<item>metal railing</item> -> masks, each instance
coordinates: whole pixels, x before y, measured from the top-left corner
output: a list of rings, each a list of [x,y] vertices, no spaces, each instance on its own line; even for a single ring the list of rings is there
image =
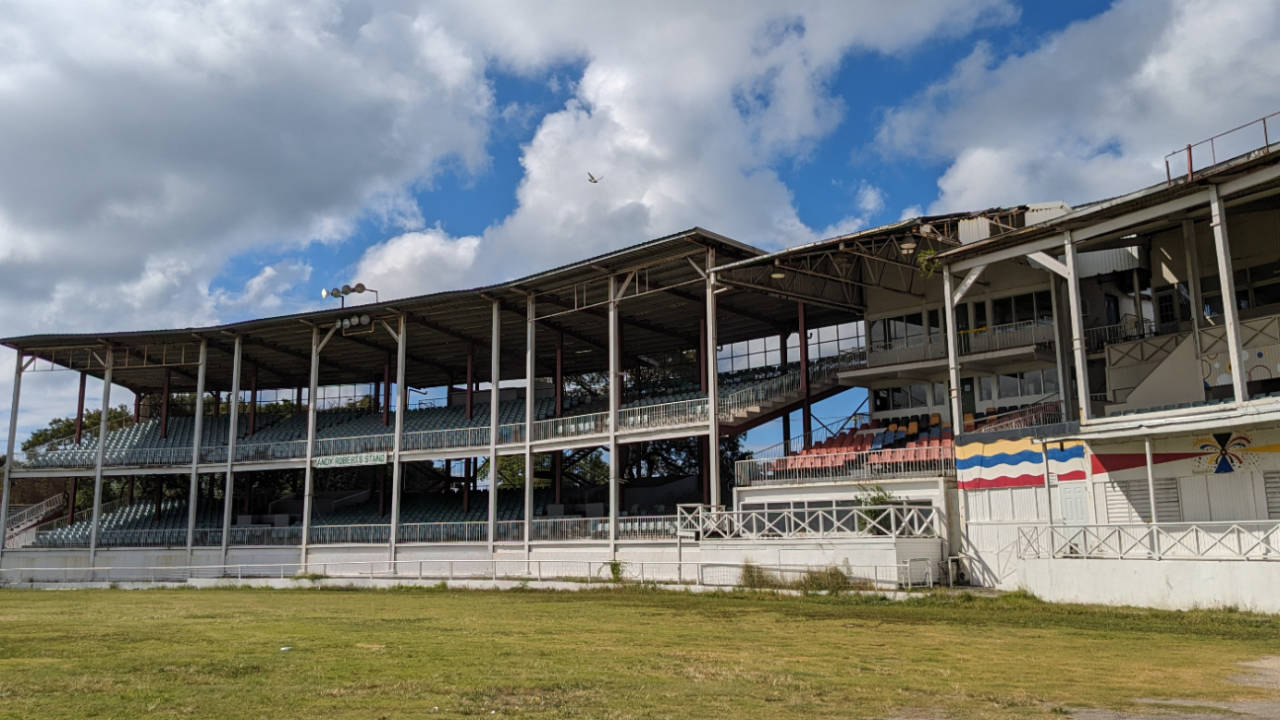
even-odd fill
[[[464,447],[480,447],[488,445],[490,435],[488,425],[446,429],[413,431],[404,433],[402,441],[402,449],[407,451],[424,450],[433,450]]]
[[[1180,155],[1185,156],[1185,175],[1182,175],[1182,167],[1177,168],[1180,177],[1191,178],[1195,172],[1217,164],[1220,156],[1225,160],[1259,150],[1265,153],[1270,151],[1270,130],[1268,120],[1274,122],[1280,111],[1228,130],[1196,143],[1189,144],[1166,155],[1164,159],[1167,183],[1172,185],[1175,174],[1174,165],[1180,165],[1176,158]]]
[[[1039,402],[986,418],[973,432],[979,433],[1032,428],[1061,423],[1065,418],[1062,402],[1056,399]]]
[[[575,541],[582,540],[607,540],[609,536],[609,517],[590,517],[586,518],[548,518],[534,519],[531,523],[531,540],[537,542]],[[617,540],[668,540],[677,538],[678,518],[674,515],[654,516],[626,516],[618,518]]]
[[[947,357],[947,349],[945,335],[941,333],[931,333],[927,336],[921,335],[915,338],[908,338],[890,343],[873,343],[867,355],[866,365],[872,367],[939,359]]]
[[[759,587],[762,580],[768,581],[765,587],[785,589],[802,586],[807,576],[820,573],[829,578],[832,566],[789,564],[758,565],[751,563],[672,561],[586,560],[579,558],[496,559],[490,558],[446,558],[425,560],[398,560],[167,566],[38,567],[0,569],[0,585],[42,582],[129,582],[150,583],[224,579],[235,584],[249,580],[296,580],[309,583],[331,579],[342,581],[381,579],[400,584],[407,580],[454,581],[467,586],[478,581],[483,583],[553,581],[592,584],[644,583],[728,588],[739,587]],[[934,586],[939,576],[937,561],[927,558],[917,558],[889,564],[840,565],[837,569],[845,576],[848,590],[880,591]]]
[[[811,435],[812,444],[816,446],[844,433],[854,431],[863,424],[868,424],[872,421],[870,415],[865,413],[856,413],[841,421],[834,429],[824,423],[819,422],[818,426],[813,428]],[[756,459],[769,459],[798,454],[805,450],[805,436],[802,432],[782,442],[751,451],[752,457]]]
[[[398,542],[409,543],[475,543],[488,542],[488,525],[486,521],[466,522],[402,523],[397,532]]]
[[[74,513],[70,521],[65,517],[56,518],[40,525],[36,529],[38,534],[51,531],[84,521],[91,520],[92,516],[92,508],[87,508]],[[101,505],[100,512],[103,517],[124,505],[124,498],[119,498],[113,501],[105,502]]]
[[[298,526],[277,527],[273,526],[234,526],[230,529],[229,546],[290,546],[301,545],[302,528]],[[222,541],[222,528],[197,527],[193,533],[193,547],[213,547],[220,546]]]
[[[390,540],[390,523],[380,524],[322,525],[314,525],[310,526],[309,542],[313,544],[388,544]]]
[[[67,499],[67,493],[58,493],[37,504],[23,508],[16,512],[10,514],[5,524],[6,535],[22,529],[26,525],[39,520],[55,510],[65,506]]]
[[[1280,560],[1280,521],[1244,521],[1240,522],[1219,522],[1056,526],[1043,525],[1018,527],[1018,555],[1022,558],[1157,559],[1164,560]]]
[[[313,456],[325,456],[367,453],[388,452],[394,449],[394,434],[390,433],[382,434],[325,438],[316,438]]]
[[[1054,339],[1054,328],[1051,319],[1023,321],[1003,324],[957,332],[958,348],[960,354],[969,354],[986,352],[1052,343]]]
[[[1084,331],[1086,348],[1089,353],[1101,352],[1107,345],[1135,340],[1155,335],[1155,326],[1153,321],[1145,318],[1140,319],[1131,314],[1125,314],[1119,323],[1087,328]]]
[[[597,435],[608,433],[609,421],[609,412],[598,412],[536,421],[533,426],[532,441],[537,442],[547,440]]]
[[[745,539],[839,537],[892,537],[931,538],[940,536],[939,516],[934,506],[878,505],[796,510],[754,510],[748,511],[715,509],[705,506],[680,506],[678,518],[679,533],[696,539]]]
[[[937,447],[903,448],[861,451],[821,450],[778,458],[755,458],[738,461],[735,465],[736,485],[743,487],[845,481],[873,481],[895,479],[948,476],[955,475],[952,447]]]
[[[620,433],[631,431],[673,427],[708,422],[708,400],[704,397],[681,401],[625,408],[618,411],[618,429]]]

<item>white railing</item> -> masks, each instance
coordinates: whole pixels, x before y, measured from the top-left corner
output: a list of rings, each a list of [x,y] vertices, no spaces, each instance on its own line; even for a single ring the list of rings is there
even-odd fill
[[[607,540],[609,535],[609,519],[605,517],[586,517],[582,518],[554,518],[534,519],[531,523],[531,541]]]
[[[1083,558],[1116,559],[1205,560],[1280,560],[1280,522],[1272,521],[1094,525],[1078,526],[1021,526],[1018,532],[1018,553],[1021,558]]]
[[[67,497],[66,493],[58,493],[35,505],[29,506],[10,514],[5,525],[6,533],[11,533],[22,529],[26,526],[43,518],[53,511],[65,506]]]
[[[618,411],[618,432],[623,432],[681,426],[707,422],[708,414],[708,401],[705,397],[681,401],[625,408]]]
[[[383,524],[317,525],[310,526],[309,542],[313,544],[388,544],[390,540],[390,524]]]
[[[952,447],[934,447],[889,449],[865,451],[821,450],[778,458],[755,458],[738,461],[735,465],[735,484],[743,487],[842,481],[855,481],[862,482],[895,479],[948,476],[955,475]]]
[[[609,412],[598,412],[536,421],[533,426],[532,438],[533,442],[556,439],[571,438],[604,434],[608,432],[609,418]]]
[[[407,580],[454,581],[465,587],[491,583],[520,583],[552,581],[592,584],[644,583],[726,588],[803,589],[806,579],[818,576],[829,584],[833,568],[843,574],[846,591],[881,591],[934,586],[939,576],[937,562],[923,557],[892,564],[827,566],[685,561],[586,560],[579,558],[546,559],[445,558],[428,560],[400,560],[168,566],[39,567],[0,569],[0,584],[19,584],[35,582],[181,582],[204,579],[224,579],[235,584],[253,579],[294,580],[310,583],[332,579],[344,582],[382,579],[399,584]]]
[[[477,543],[486,542],[488,537],[488,526],[487,521],[465,522],[404,523],[400,525],[397,535],[399,543]]]
[[[489,439],[489,425],[458,428],[405,432],[402,441],[402,449],[407,451],[424,450],[432,450],[463,447],[478,447],[487,446]]]
[[[1019,429],[1026,429],[1061,423],[1064,419],[1063,407],[1060,401],[1055,400],[1040,402],[987,418],[972,432],[979,433]]]
[[[1054,341],[1054,328],[1051,320],[1032,320],[1002,324],[974,330],[960,331],[957,336],[960,354],[979,353],[1051,343]]]
[[[867,355],[867,366],[873,367],[940,359],[947,357],[947,348],[944,333],[931,333],[927,338],[922,335],[916,338],[910,338],[890,343],[873,343]]]
[[[300,544],[303,529],[299,526],[276,527],[272,526],[233,526],[230,530],[230,546],[292,546]],[[193,547],[214,547],[222,545],[222,528],[197,527],[193,536]]]
[[[747,539],[837,537],[892,537],[931,538],[940,536],[939,517],[934,506],[878,505],[799,510],[760,510],[742,511],[715,509],[703,506],[690,509],[681,506],[678,521],[680,535],[701,539]]]
[[[236,461],[243,462],[298,459],[306,456],[306,440],[282,440],[273,442],[238,442],[236,446]],[[226,445],[201,449],[201,462],[225,462],[227,453]]]
[[[324,456],[380,452],[388,452],[394,449],[394,434],[378,434],[315,439],[314,456]]]
[[[656,540],[675,539],[678,535],[678,517],[674,515],[662,515],[658,516],[627,516],[618,518],[618,540]]]
[[[40,525],[36,529],[39,534],[65,527],[72,524],[92,520],[92,507],[75,512],[69,522],[66,517],[56,518]],[[124,505],[124,497],[101,504],[100,512],[103,517]]]

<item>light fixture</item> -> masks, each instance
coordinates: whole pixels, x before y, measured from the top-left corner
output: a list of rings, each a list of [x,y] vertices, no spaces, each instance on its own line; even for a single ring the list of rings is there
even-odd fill
[[[902,255],[906,255],[915,251],[917,247],[917,243],[914,239],[908,238],[903,240],[899,244],[899,249]]]
[[[345,297],[350,294],[357,293],[372,292],[375,296],[375,302],[380,302],[380,297],[377,290],[366,286],[362,283],[355,283],[354,285],[348,284],[330,289],[322,289],[321,296],[323,300],[331,297],[340,299],[343,307],[345,307]]]

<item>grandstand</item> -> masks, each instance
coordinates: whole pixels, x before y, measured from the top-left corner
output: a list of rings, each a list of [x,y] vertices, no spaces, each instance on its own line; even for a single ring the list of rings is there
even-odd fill
[[[698,228],[497,285],[206,328],[20,337],[1,341],[17,351],[16,397],[28,372],[68,371],[103,380],[102,406],[117,385],[143,399],[131,421],[52,441],[5,466],[4,507],[15,483],[51,478],[92,479],[60,505],[53,497],[24,499],[49,516],[10,524],[0,562],[28,566],[85,547],[89,563],[147,547],[182,549],[190,562],[422,559],[459,551],[530,558],[570,548],[604,558],[747,557],[762,551],[810,557],[819,538],[846,562],[897,563],[923,558],[981,584],[1007,586],[1123,558],[1167,574],[1169,556],[1198,561],[1280,558],[1280,257],[1273,233],[1280,214],[1280,158],[1267,143],[1231,160],[1197,168],[1127,195],[1077,207],[1048,203],[919,217],[770,254]],[[815,421],[813,404],[858,388],[867,400],[834,427]],[[886,528],[832,515],[873,501],[891,503],[882,516],[904,520]],[[734,442],[749,430],[782,426],[778,444],[746,454]],[[285,411],[253,415],[265,390],[295,400]],[[408,407],[409,388],[445,398],[437,407]],[[676,474],[648,476],[674,456],[694,458]],[[145,501],[124,490],[140,477],[152,483]]]

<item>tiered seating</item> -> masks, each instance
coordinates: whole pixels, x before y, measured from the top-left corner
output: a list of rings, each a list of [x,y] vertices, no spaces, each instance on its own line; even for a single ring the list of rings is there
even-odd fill
[[[932,414],[875,421],[844,431],[794,455],[775,460],[770,468],[774,471],[814,471],[817,475],[829,470],[834,475],[854,471],[890,475],[905,468],[915,469],[926,463],[934,463],[953,457],[953,435],[950,425],[942,423],[938,414]]]
[[[488,491],[480,490],[471,493],[469,509],[464,512],[461,494],[451,492],[445,493],[413,494],[405,495],[402,499],[400,518],[401,524],[456,522],[475,522],[486,521],[488,517]],[[385,507],[387,513],[379,513],[378,501],[371,500],[361,504],[344,507],[324,516],[318,516],[313,519],[313,526],[345,525],[384,524],[389,523],[389,502]],[[511,521],[523,519],[523,490],[499,490],[497,517],[498,521]],[[535,516],[544,514],[545,491],[535,491]]]
[[[153,546],[185,543],[188,518],[186,499],[168,499],[162,501],[158,520],[154,502],[147,501],[135,503],[103,514],[100,524],[99,544],[103,546]],[[91,531],[91,520],[87,519],[74,524],[39,534],[35,543],[35,547],[84,547],[88,545]],[[198,528],[216,528],[222,526],[221,501],[198,507],[196,524]]]

